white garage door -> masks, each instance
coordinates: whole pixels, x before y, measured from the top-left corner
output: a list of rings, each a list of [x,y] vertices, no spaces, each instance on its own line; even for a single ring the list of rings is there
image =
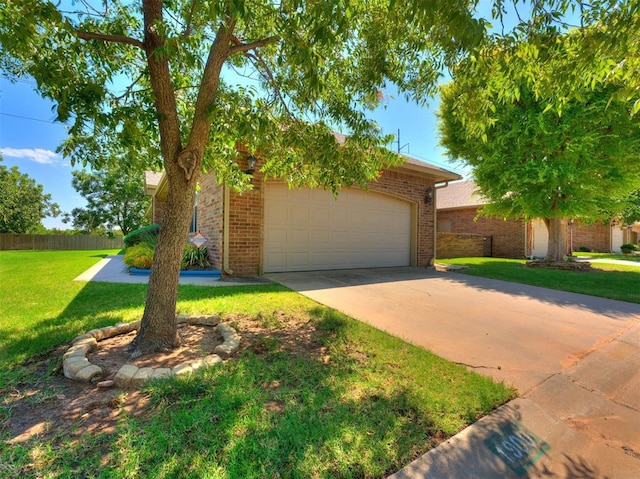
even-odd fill
[[[546,257],[548,249],[548,228],[542,219],[533,220],[533,239],[532,256],[542,258]]]
[[[264,272],[301,271],[369,267],[408,266],[411,262],[411,207],[410,203],[386,196],[354,189],[342,190],[336,200],[330,192],[314,189],[290,189],[284,184],[266,184],[264,216],[265,251]]]

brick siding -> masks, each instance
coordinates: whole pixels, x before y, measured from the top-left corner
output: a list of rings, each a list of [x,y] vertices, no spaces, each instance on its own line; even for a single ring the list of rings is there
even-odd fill
[[[476,219],[477,207],[439,211],[437,217],[439,232],[445,232],[463,234],[473,234],[491,237],[492,248],[491,256],[495,257],[516,258],[523,258],[525,254],[525,223],[521,220],[505,220],[480,216]],[[443,257],[439,251],[438,256]]]
[[[209,254],[210,261],[213,267],[221,270],[223,266],[223,233],[224,191],[224,187],[218,184],[214,174],[202,174],[200,180],[200,189],[198,193],[197,228],[208,240],[207,246]]]
[[[229,192],[229,227],[228,238],[229,272],[235,276],[247,276],[263,274],[264,242],[263,238],[264,204],[264,184],[262,175],[259,171],[259,162],[253,178],[253,189],[241,193]],[[369,191],[387,194],[411,202],[417,210],[416,241],[417,258],[415,263],[419,266],[428,266],[433,264],[435,235],[434,220],[434,201],[426,205],[424,200],[426,189],[434,186],[433,180],[420,175],[415,175],[401,171],[385,170],[378,179],[370,184]],[[209,239],[210,258],[215,268],[223,269],[223,255],[224,187],[218,185],[213,174],[202,175],[200,182],[201,188],[198,200],[198,230]]]
[[[572,246],[573,251],[579,251],[580,247],[585,247],[594,252],[609,252],[611,249],[611,228],[608,223],[598,223],[587,225],[575,221],[570,230]]]

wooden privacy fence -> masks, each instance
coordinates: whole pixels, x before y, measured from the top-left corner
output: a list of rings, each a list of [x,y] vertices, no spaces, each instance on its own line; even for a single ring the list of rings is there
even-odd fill
[[[122,249],[124,245],[122,237],[113,238],[81,235],[77,236],[57,235],[12,234],[0,234],[0,250],[86,250],[109,249]]]

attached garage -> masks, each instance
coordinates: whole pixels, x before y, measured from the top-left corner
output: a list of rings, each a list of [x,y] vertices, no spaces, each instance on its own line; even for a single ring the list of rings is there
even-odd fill
[[[289,189],[285,183],[273,178],[265,179],[260,170],[262,162],[260,158],[252,176],[252,190],[235,192],[218,182],[214,174],[201,175],[195,223],[197,230],[205,236],[211,264],[226,276],[253,276],[274,272],[405,266],[427,267],[432,265],[435,257],[435,204],[438,188],[442,184],[460,179],[459,175],[421,161],[405,157],[403,164],[383,169],[367,189],[341,188],[337,197],[321,189]],[[152,185],[153,176],[149,175],[147,188],[153,193],[152,222],[158,222],[167,189],[165,176]],[[241,170],[249,170],[246,158],[241,158]]]
[[[407,266],[415,263],[412,253],[413,226],[415,222],[415,208],[411,202],[387,195],[355,189],[341,190],[337,198],[330,192],[317,189],[290,189],[284,184],[268,182],[265,186],[264,205],[264,272],[300,271],[374,267]]]

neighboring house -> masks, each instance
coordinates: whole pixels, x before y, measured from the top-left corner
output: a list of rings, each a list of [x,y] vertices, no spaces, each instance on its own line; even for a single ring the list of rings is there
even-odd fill
[[[484,251],[485,256],[516,258],[546,256],[548,237],[547,229],[542,219],[526,222],[521,219],[509,220],[479,216],[478,212],[488,201],[476,192],[477,186],[473,181],[452,182],[445,188],[437,189],[437,233],[451,233],[469,235],[482,235],[485,244]],[[637,235],[640,225],[636,224],[634,228],[621,227],[615,222],[608,223],[582,224],[577,221],[570,221],[567,233],[567,251],[578,251],[581,247],[596,252],[620,252],[620,245],[629,242],[637,242]]]
[[[431,266],[435,256],[435,206],[434,195],[436,183],[462,179],[459,175],[423,162],[407,157],[402,165],[384,170],[376,181],[371,182],[367,191],[356,188],[341,189],[336,200],[331,192],[320,189],[290,189],[284,182],[271,180],[265,182],[260,172],[260,158],[253,176],[253,190],[237,193],[217,183],[215,175],[206,173],[201,178],[192,228],[208,238],[209,254],[213,265],[226,275],[247,276],[273,272],[403,266]],[[165,175],[148,173],[146,191],[153,196],[149,212],[152,223],[159,222],[167,192],[167,180]],[[243,169],[247,170],[247,157],[239,159]]]

